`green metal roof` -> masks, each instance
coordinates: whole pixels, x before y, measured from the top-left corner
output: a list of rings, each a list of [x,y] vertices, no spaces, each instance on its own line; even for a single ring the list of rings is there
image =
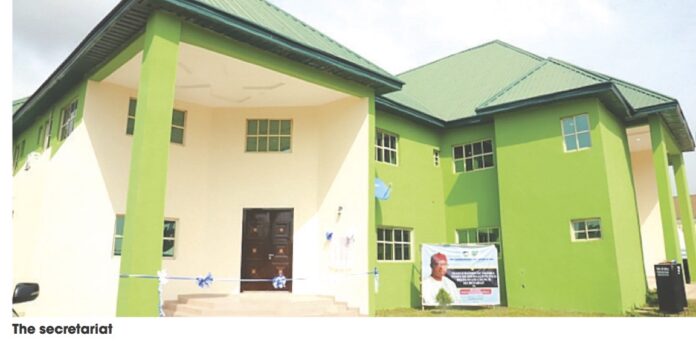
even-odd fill
[[[193,0],[215,8],[258,25],[264,28],[306,45],[341,58],[388,77],[394,76],[328,37],[295,17],[266,1],[261,0]]]
[[[405,105],[415,108],[419,105],[430,110],[429,114],[437,118],[448,121],[470,116],[475,114],[475,109],[484,101],[498,92],[503,88],[538,65],[542,58],[500,41],[494,41],[455,54],[398,75],[400,79],[406,82],[401,91],[383,96],[396,102],[403,101]]]
[[[16,99],[18,100],[13,100],[12,107],[12,111],[13,115],[29,98],[30,97],[24,97],[26,98]]]
[[[479,122],[487,115],[523,107],[589,95],[596,96],[616,114],[623,115],[626,120],[634,120],[650,113],[660,113],[684,151],[694,150],[694,139],[677,101],[672,98],[633,84],[553,58],[543,58],[497,40],[458,53],[398,75],[406,84],[401,91],[381,96],[399,104],[391,104],[390,108],[398,110],[399,105],[418,111],[418,119],[429,116],[442,122],[441,126]]]

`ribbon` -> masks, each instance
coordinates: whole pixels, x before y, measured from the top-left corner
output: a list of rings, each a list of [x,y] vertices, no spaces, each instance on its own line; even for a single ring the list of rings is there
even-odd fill
[[[202,288],[206,288],[211,286],[212,282],[214,281],[213,277],[209,271],[208,274],[204,277],[196,277],[196,282],[197,280],[198,287]]]
[[[283,275],[282,274],[273,278],[272,281],[273,287],[276,289],[282,289],[286,287],[287,278]]]

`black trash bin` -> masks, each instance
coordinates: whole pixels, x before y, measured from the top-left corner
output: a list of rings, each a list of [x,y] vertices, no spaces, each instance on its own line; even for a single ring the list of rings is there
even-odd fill
[[[657,263],[654,267],[657,285],[657,289],[659,306],[660,311],[666,313],[679,313],[687,306],[684,282],[683,269],[681,265],[675,261],[668,262]]]
[[[686,283],[689,284],[691,283],[691,279],[688,262],[686,258],[684,258],[683,261],[684,270],[685,280]]]

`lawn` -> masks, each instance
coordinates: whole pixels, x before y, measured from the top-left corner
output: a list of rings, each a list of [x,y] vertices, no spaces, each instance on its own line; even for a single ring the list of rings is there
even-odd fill
[[[617,315],[604,314],[600,313],[574,312],[528,309],[522,309],[502,307],[475,307],[463,309],[452,308],[445,311],[412,309],[413,308],[385,310],[378,310],[375,316],[382,317],[612,317],[616,317]],[[631,317],[652,317],[661,316],[696,317],[696,300],[690,300],[688,308],[682,313],[675,315],[667,315],[660,313],[658,309],[654,303],[642,308],[625,314],[624,316]]]

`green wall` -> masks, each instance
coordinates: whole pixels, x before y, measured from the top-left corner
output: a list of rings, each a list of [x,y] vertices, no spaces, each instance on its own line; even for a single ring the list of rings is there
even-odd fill
[[[492,139],[494,148],[494,159],[497,155],[495,148],[495,130],[493,122],[484,124],[447,129],[441,142],[442,176],[444,191],[446,226],[446,242],[457,243],[456,233],[458,229],[470,229],[498,227],[501,231],[498,190],[497,162],[493,168],[460,173],[454,173],[453,158],[453,145],[460,145],[487,139]],[[505,305],[504,266],[501,260],[500,267],[500,277],[501,301]]]
[[[621,122],[598,101],[598,111],[600,115],[600,124],[609,197],[612,220],[617,268],[619,274],[622,306],[623,309],[630,309],[644,304],[647,287],[643,264],[642,246],[640,232],[640,225],[631,166],[629,146],[625,128]]]
[[[45,130],[47,120],[52,117],[50,140],[51,157],[56,154],[63,142],[59,138],[61,114],[62,109],[76,99],[78,100],[78,104],[77,115],[74,126],[75,130],[81,124],[83,117],[87,82],[85,81],[67,92],[60,100],[50,107],[50,110],[42,115],[38,116],[32,124],[28,128],[21,132],[13,132],[13,141],[12,152],[14,155],[15,147],[23,141],[25,141],[25,146],[23,152],[20,156],[16,168],[13,168],[13,175],[16,174],[26,161],[29,154],[33,152],[44,152],[43,139],[39,140],[39,136],[41,129]]]
[[[377,262],[380,274],[380,290],[375,299],[375,309],[414,307],[420,307],[420,243],[440,243],[448,240],[445,234],[444,200],[441,172],[441,168],[448,168],[443,162],[439,167],[434,166],[433,157],[433,149],[440,147],[440,131],[384,112],[376,112],[376,128],[398,134],[398,166],[378,162],[374,163],[376,176],[392,185],[390,200],[377,200],[375,214],[377,226],[388,226],[409,228],[413,230],[412,262],[402,261]],[[371,241],[371,247],[376,245],[375,241]],[[374,149],[374,140],[370,146]]]
[[[644,284],[636,274],[642,266],[637,217],[623,130],[600,105],[596,99],[581,99],[497,115],[495,128],[502,232],[504,243],[508,304],[512,307],[619,313],[644,300]],[[561,131],[561,118],[584,113],[589,114],[592,147],[585,150],[565,153]],[[583,241],[571,241],[571,219],[600,218],[602,234],[601,240]],[[624,249],[617,257],[616,248]],[[627,291],[628,286],[638,290]]]

